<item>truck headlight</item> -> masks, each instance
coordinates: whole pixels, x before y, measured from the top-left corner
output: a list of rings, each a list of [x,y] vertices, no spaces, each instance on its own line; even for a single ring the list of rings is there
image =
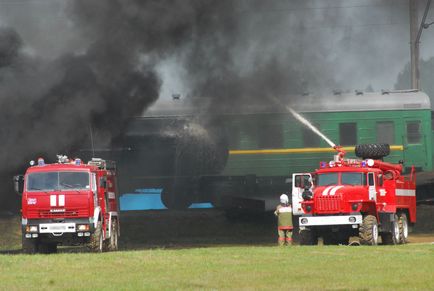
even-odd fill
[[[88,231],[89,229],[89,225],[87,224],[79,224],[76,229],[78,230],[76,231]]]
[[[302,218],[301,220],[301,224],[307,224],[308,220],[307,218]]]
[[[312,206],[311,205],[307,205],[306,207],[306,211],[309,212],[312,210]]]
[[[26,232],[28,232],[37,233],[38,231],[38,226],[33,225],[30,225],[26,226]]]
[[[352,216],[350,217],[349,218],[349,222],[354,223],[356,222],[356,217]]]
[[[352,210],[355,211],[358,209],[359,205],[359,203],[353,203],[352,206]]]

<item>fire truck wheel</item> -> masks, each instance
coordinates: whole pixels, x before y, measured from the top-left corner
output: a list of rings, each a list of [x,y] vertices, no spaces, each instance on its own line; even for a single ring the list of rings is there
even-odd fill
[[[358,157],[365,159],[369,158],[372,159],[381,159],[386,156],[390,154],[390,148],[389,144],[360,144],[355,147],[355,155]]]
[[[34,239],[26,239],[23,235],[22,240],[22,252],[26,254],[34,254],[38,252],[39,246],[38,241]]]
[[[89,247],[90,251],[95,252],[102,252],[103,250],[103,234],[102,229],[101,222],[99,221],[95,230],[92,234],[90,238]]]
[[[364,245],[377,245],[378,243],[378,225],[376,217],[372,215],[368,215],[364,217],[363,222],[359,229],[360,244]]]
[[[399,226],[399,242],[400,244],[404,244],[408,242],[408,235],[409,231],[408,226],[408,222],[407,215],[404,213],[400,213],[398,222]]]
[[[110,251],[117,251],[118,249],[118,229],[117,220],[113,220],[112,224],[111,235],[107,248]]]
[[[318,243],[318,237],[315,232],[309,229],[303,229],[305,230],[300,230],[300,245],[317,245]]]

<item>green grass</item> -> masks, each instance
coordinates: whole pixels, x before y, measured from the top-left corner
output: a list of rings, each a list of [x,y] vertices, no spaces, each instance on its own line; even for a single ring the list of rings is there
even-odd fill
[[[415,234],[410,235],[410,244],[394,246],[323,246],[279,248],[275,246],[275,222],[265,223],[242,223],[228,222],[217,213],[190,212],[184,213],[145,213],[131,217],[124,215],[121,242],[122,252],[95,254],[62,248],[60,254],[46,255],[24,255],[19,253],[21,246],[20,217],[0,218],[0,290],[83,290],[114,290],[147,289],[156,290],[179,289],[222,290],[226,289],[325,290],[434,290],[434,244],[417,242],[434,242],[433,219],[433,207],[423,207],[418,209],[419,218]],[[210,247],[198,247],[203,244]],[[162,246],[173,246],[168,249]]]
[[[79,290],[84,289],[100,290],[105,289],[116,290],[137,289],[258,289],[333,290],[413,290],[434,290],[434,282],[432,278],[434,267],[434,246],[430,244],[410,244],[398,246],[355,247],[341,246],[290,247],[282,248],[272,246],[262,247],[220,247],[181,249],[160,249],[97,254],[85,253],[68,253],[49,255],[0,255],[0,290],[57,289]]]

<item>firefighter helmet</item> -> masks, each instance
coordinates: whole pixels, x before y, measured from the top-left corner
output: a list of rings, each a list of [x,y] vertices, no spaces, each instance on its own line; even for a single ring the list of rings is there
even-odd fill
[[[280,197],[280,203],[284,204],[288,204],[289,203],[289,199],[287,195],[286,194],[282,194]]]

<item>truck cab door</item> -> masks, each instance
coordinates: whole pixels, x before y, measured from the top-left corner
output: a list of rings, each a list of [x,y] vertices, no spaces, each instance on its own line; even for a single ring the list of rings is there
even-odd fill
[[[92,192],[94,205],[95,209],[98,205],[99,207],[99,202],[97,190],[97,182],[96,175],[95,173],[91,173],[92,181],[91,186],[92,184]]]
[[[311,191],[313,187],[313,186],[311,182],[309,181],[312,181],[312,175],[309,173],[294,173],[292,176],[292,203],[293,215],[300,215],[304,213],[301,206],[301,202],[303,201],[302,194],[304,190],[306,185],[310,185]]]
[[[371,172],[369,173],[368,174],[368,186],[369,196],[369,200],[373,200],[376,201],[377,199],[377,192],[375,178],[375,174]]]

